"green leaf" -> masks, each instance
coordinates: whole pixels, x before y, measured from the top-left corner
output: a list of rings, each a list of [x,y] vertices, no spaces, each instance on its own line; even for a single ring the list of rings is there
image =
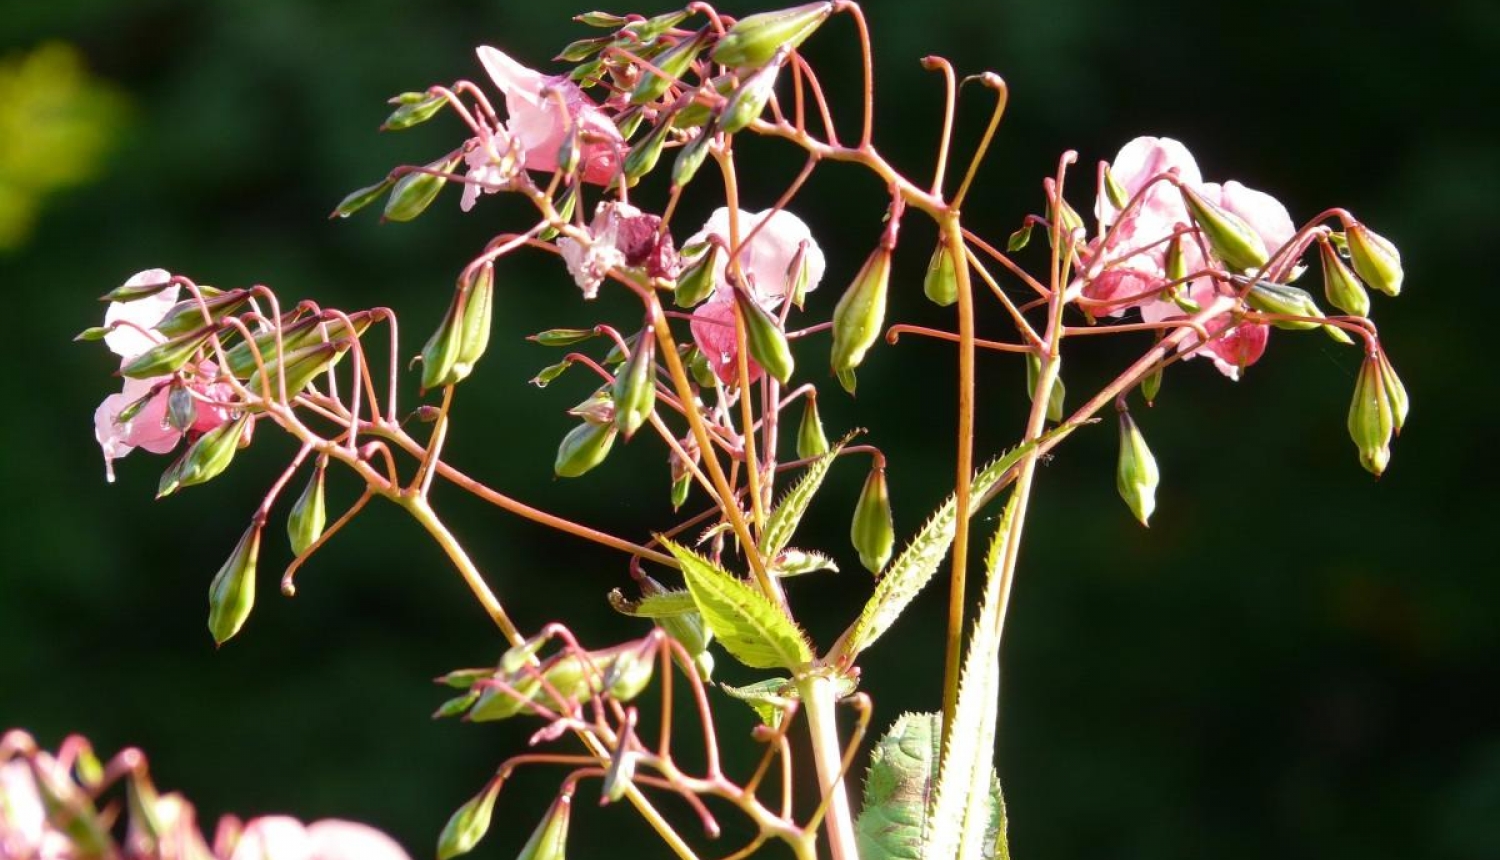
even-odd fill
[[[829,658],[830,663],[840,659],[851,660],[868,647],[890,627],[932,577],[947,554],[955,535],[956,525],[956,498],[951,495],[917,533],[903,552],[885,568],[872,595],[860,615],[835,645]],[[971,517],[977,510],[978,504],[996,487],[1007,471],[1041,442],[1072,431],[1079,425],[1058,426],[1037,440],[1018,446],[977,473],[971,485]]]
[[[777,677],[760,681],[741,687],[735,687],[721,683],[720,687],[727,694],[748,704],[757,714],[765,725],[774,729],[779,726],[784,711],[792,702],[798,698],[795,684],[789,679]]]
[[[621,589],[614,589],[607,595],[612,608],[621,613],[635,617],[652,618],[663,618],[676,617],[696,613],[698,609],[691,593],[686,590],[674,590],[645,596],[634,601],[625,598]]]
[[[863,804],[855,825],[858,850],[861,860],[916,860],[922,856],[922,848],[928,835],[927,808],[940,754],[941,716],[935,713],[908,713],[900,716],[872,750],[870,765],[865,784]]]
[[[660,536],[660,541],[678,561],[698,609],[711,630],[733,657],[751,668],[785,668],[794,672],[803,670],[812,659],[811,647],[804,635],[786,615],[755,587],[692,551]]]
[[[783,497],[781,501],[767,518],[762,537],[760,549],[764,557],[775,558],[786,548],[815,494],[820,488],[832,464],[853,434],[849,434],[828,452],[810,464],[799,480]]]
[[[953,722],[938,777],[930,819],[930,840],[924,847],[923,860],[981,860],[997,848],[997,836],[989,831],[996,816],[988,792],[994,782],[993,757],[999,689],[999,659],[1001,609],[1004,602],[1002,570],[1017,499],[1012,495],[996,528],[986,560],[987,573],[985,594],[964,661]],[[1001,839],[998,848],[1008,854]]]

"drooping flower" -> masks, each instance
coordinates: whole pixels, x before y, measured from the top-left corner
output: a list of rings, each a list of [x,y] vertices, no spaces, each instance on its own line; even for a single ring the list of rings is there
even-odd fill
[[[180,376],[164,376],[145,379],[124,378],[121,392],[107,396],[94,413],[95,435],[105,458],[107,480],[114,482],[113,462],[138,447],[159,455],[171,451],[185,434],[168,419],[169,401],[174,386],[186,388],[194,397],[193,422],[185,431],[197,435],[217,427],[232,418],[232,410],[223,404],[233,395],[228,384],[213,381],[218,374],[214,362],[204,361],[186,368]],[[111,303],[104,318],[113,328],[105,337],[105,342],[120,359],[122,366],[166,339],[154,328],[178,301],[179,289],[175,284],[151,296],[128,302]],[[172,277],[165,270],[151,269],[138,273],[125,282],[127,287],[161,283]],[[121,413],[144,398],[147,402],[122,421]]]
[[[737,223],[742,238],[738,256],[739,267],[749,293],[766,310],[777,311],[793,290],[798,276],[805,276],[804,292],[815,290],[826,269],[826,260],[805,222],[785,210],[768,210],[754,214],[740,210]],[[690,327],[695,342],[720,380],[732,385],[738,378],[733,288],[729,281],[729,254],[720,254],[715,260],[713,296],[694,310]],[[688,240],[687,247],[715,240],[730,248],[729,210],[721,206],[712,213],[704,227]],[[763,369],[747,356],[750,382],[759,378]]]
[[[559,150],[575,123],[582,152],[580,171],[584,181],[601,185],[609,183],[618,173],[626,144],[613,122],[579,87],[565,76],[548,76],[525,66],[493,47],[481,46],[477,50],[480,61],[505,97],[508,116],[505,128],[523,155],[525,168],[548,172],[557,170]]]
[[[570,273],[587,299],[593,299],[611,268],[618,266],[642,267],[648,277],[675,278],[678,271],[678,257],[670,234],[662,230],[660,216],[645,213],[630,204],[610,201],[600,203],[588,228],[589,240],[585,242],[566,237],[558,239],[558,248]]]

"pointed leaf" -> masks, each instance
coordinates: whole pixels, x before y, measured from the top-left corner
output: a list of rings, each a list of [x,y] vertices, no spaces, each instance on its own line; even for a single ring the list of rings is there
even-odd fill
[[[790,679],[777,677],[760,681],[741,687],[735,687],[721,683],[720,687],[727,694],[748,704],[757,714],[765,725],[774,729],[779,726],[784,711],[797,697],[797,690],[795,685]]]
[[[780,503],[767,518],[760,546],[762,554],[769,558],[774,558],[786,548],[814,496],[825,478],[830,467],[852,435],[843,439],[827,453],[809,465],[796,485],[784,495]]]
[[[685,579],[699,610],[710,629],[732,655],[751,668],[785,668],[795,672],[804,669],[812,659],[811,647],[801,630],[776,606],[752,585],[738,578],[696,553],[661,536],[660,541],[679,562]]]

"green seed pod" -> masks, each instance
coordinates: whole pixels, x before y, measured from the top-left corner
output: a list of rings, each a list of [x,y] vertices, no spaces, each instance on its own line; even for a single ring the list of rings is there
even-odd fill
[[[242,415],[232,421],[228,421],[202,435],[186,451],[162,476],[157,497],[162,498],[180,488],[204,483],[216,477],[228,467],[238,449],[240,441],[250,420],[249,415]]]
[[[1142,395],[1148,405],[1153,405],[1159,394],[1164,374],[1164,366],[1158,363],[1151,373],[1143,378],[1139,387]]]
[[[938,306],[945,307],[952,305],[957,299],[957,279],[953,256],[946,243],[940,239],[928,265],[923,284],[924,294]]]
[[[1129,196],[1126,190],[1117,180],[1110,167],[1106,165],[1104,171],[1104,182],[1107,198],[1113,207],[1119,210],[1125,209],[1129,201]]]
[[[729,96],[722,113],[719,124],[720,131],[727,135],[739,132],[759,118],[774,92],[775,81],[780,68],[779,62],[772,62],[759,69],[744,79],[740,86]]]
[[[1344,262],[1330,242],[1320,241],[1319,246],[1325,295],[1330,304],[1349,314],[1362,317],[1368,315],[1370,308],[1370,300],[1368,294],[1356,275]]]
[[[354,330],[352,336],[341,318],[325,319],[318,316],[308,315],[283,325],[281,333],[283,354],[306,346],[338,340],[347,340],[361,336],[375,319],[370,311],[360,311],[347,316]],[[238,379],[247,379],[258,370],[256,355],[271,369],[276,353],[276,335],[274,331],[265,331],[256,335],[252,341],[241,341],[225,351],[226,365],[230,373]]]
[[[119,370],[122,376],[138,379],[145,379],[172,374],[181,369],[208,341],[212,334],[212,329],[172,339],[156,345],[127,363]]]
[[[1391,396],[1382,377],[1380,362],[1377,355],[1366,355],[1357,379],[1347,421],[1350,434],[1359,452],[1361,465],[1376,476],[1382,474],[1388,463],[1390,455],[1389,445],[1395,424],[1395,415]]]
[[[1382,382],[1391,405],[1394,433],[1399,436],[1409,411],[1409,398],[1405,387],[1389,361],[1383,349],[1378,352]]]
[[[610,765],[606,772],[601,789],[602,795],[601,803],[617,802],[622,799],[632,785],[638,757],[638,753],[619,746],[613,753]]]
[[[100,301],[126,303],[158,294],[172,285],[170,273],[164,273],[165,277],[161,280],[156,282],[135,284],[127,283],[120,286],[100,297]]]
[[[684,39],[654,58],[652,63],[662,74],[652,70],[644,70],[629,97],[629,102],[634,105],[641,105],[654,101],[664,95],[673,83],[680,80],[690,69],[693,62],[706,43],[708,34],[706,29],[690,38]]]
[[[342,199],[335,209],[330,213],[329,218],[346,218],[358,211],[365,208],[395,186],[396,180],[388,178],[378,183],[355,190]]]
[[[556,799],[545,817],[522,848],[516,860],[565,860],[565,851],[571,804],[571,796],[563,795]]]
[[[710,243],[697,259],[686,267],[679,276],[674,291],[674,304],[682,308],[691,308],[705,300],[714,292],[716,264],[719,255],[723,253],[722,247],[716,243]]]
[[[407,93],[392,99],[391,103],[397,105],[396,110],[391,113],[381,126],[380,130],[404,130],[426,122],[438,113],[448,103],[443,95],[430,95],[423,93]]]
[[[603,670],[603,685],[606,692],[613,698],[621,702],[629,702],[641,694],[649,684],[654,674],[655,660],[649,657],[643,656],[635,647],[629,647],[616,655]]]
[[[672,480],[670,498],[674,512],[680,509],[687,499],[692,483],[692,475],[688,472]]]
[[[1046,416],[1049,421],[1058,422],[1062,420],[1064,411],[1066,390],[1059,370],[1055,376],[1049,395]],[[1033,398],[1041,373],[1041,362],[1039,357],[1033,353],[1027,353],[1026,359],[1027,383],[1026,387],[1029,398]],[[1060,362],[1060,358],[1055,358],[1053,362]]]
[[[154,328],[157,332],[169,338],[198,331],[211,323],[205,322],[204,311],[208,312],[210,319],[215,322],[238,310],[250,300],[249,290],[234,290],[206,298],[201,303],[195,298],[186,299],[172,306]]]
[[[438,860],[445,860],[465,854],[472,850],[487,832],[490,826],[493,808],[501,786],[501,781],[497,779],[487,784],[483,790],[453,813],[440,834],[437,845]]]
[[[663,119],[640,141],[631,147],[624,160],[623,169],[628,185],[633,185],[641,178],[650,173],[655,167],[671,130],[670,120]]]
[[[1119,413],[1120,421],[1120,441],[1117,468],[1117,490],[1135,517],[1144,526],[1149,526],[1149,519],[1155,508],[1155,495],[1160,479],[1159,471],[1155,459],[1138,427],[1128,412],[1122,409]]]
[[[432,334],[421,352],[422,365],[421,390],[426,391],[456,383],[459,379],[455,371],[462,339],[462,324],[456,313],[458,309],[452,303],[437,330]],[[461,300],[455,296],[454,303]]]
[[[713,638],[713,634],[697,611],[682,614],[658,617],[653,619],[669,636],[680,644],[689,654],[698,655],[705,653]],[[644,596],[648,596],[667,593],[667,589],[649,576],[643,576],[640,583],[641,590]]]
[[[836,373],[853,370],[861,363],[867,350],[878,339],[883,323],[886,305],[891,259],[891,249],[882,245],[869,256],[851,284],[837,303],[832,319],[833,342],[830,366]]]
[[[568,410],[568,414],[575,416],[593,424],[600,425],[613,424],[616,419],[616,401],[612,390],[614,385],[599,388],[585,400]]]
[[[317,376],[330,368],[351,343],[348,339],[330,342],[318,342],[284,351],[284,362],[267,361],[265,377],[258,369],[251,375],[245,386],[253,393],[274,399],[280,396],[278,374],[284,368],[286,394],[288,398],[295,397],[311,383]]]
[[[816,396],[810,393],[805,399],[805,406],[798,432],[796,452],[799,459],[807,459],[828,453],[830,446],[821,421],[817,406]]]
[[[735,302],[745,327],[749,355],[771,376],[782,383],[786,383],[794,371],[794,359],[787,340],[778,320],[756,302],[746,291],[737,289],[734,294]]]
[[[699,135],[681,148],[673,165],[672,184],[673,188],[683,188],[690,182],[706,158],[713,135],[706,127]]]
[[[486,686],[468,713],[468,719],[473,722],[496,721],[509,718],[522,713],[533,713],[531,703],[542,689],[540,679],[534,675],[528,675],[523,677],[507,680],[513,691],[503,690],[493,686]]]
[[[1269,314],[1322,319],[1323,315],[1310,294],[1299,288],[1257,280],[1246,295],[1246,301],[1253,308]],[[1320,322],[1300,320],[1271,320],[1271,324],[1279,328],[1290,330],[1310,330],[1322,326]]]
[[[95,342],[103,340],[107,334],[108,335],[112,329],[105,326],[93,326],[85,329],[73,337],[74,342]]]
[[[725,73],[702,85],[696,92],[694,100],[681,109],[670,122],[674,128],[685,130],[705,126],[713,117],[715,101],[711,100],[708,94],[712,93],[726,98],[732,90],[737,79],[735,75]]]
[[[530,381],[539,388],[545,388],[572,365],[572,360],[565,359],[544,368]]]
[[[494,277],[493,265],[486,262],[461,289],[463,296],[460,320],[460,333],[456,356],[451,371],[455,382],[460,381],[468,376],[487,348],[489,340],[493,313]]]
[[[544,346],[555,347],[570,346],[597,336],[597,332],[593,329],[561,328],[557,329],[550,329],[528,337],[527,339]]]
[[[409,172],[396,181],[391,190],[383,215],[385,220],[398,221],[409,221],[415,219],[430,206],[447,181],[446,176],[423,172]],[[446,174],[455,169],[460,161],[459,156],[447,160],[434,162],[427,165],[428,169]]]
[[[822,24],[832,11],[834,4],[830,2],[816,2],[788,9],[749,15],[739,20],[718,42],[711,53],[711,60],[724,66],[734,68],[755,68],[768,63],[782,47],[793,51]]]
[[[571,182],[553,202],[553,207],[559,221],[566,222],[571,219],[577,203],[579,185]],[[560,233],[556,227],[550,224],[537,234],[541,240],[548,241],[554,239]]]
[[[1022,226],[1010,234],[1007,241],[1007,251],[1014,253],[1023,250],[1029,243],[1035,222],[1028,219]]]
[[[180,433],[187,433],[197,421],[197,402],[192,393],[187,387],[174,383],[169,389],[167,401],[166,420],[168,425]]]
[[[577,40],[566,46],[554,59],[571,63],[579,63],[592,57],[611,44],[615,40],[610,36],[597,37]]]
[[[234,550],[212,581],[209,590],[209,607],[208,628],[216,644],[221,645],[239,632],[253,609],[256,568],[261,530],[259,524],[252,524],[239,541]]]
[[[1346,241],[1354,271],[1370,286],[1392,297],[1399,295],[1404,277],[1399,251],[1392,243],[1359,223],[1348,226],[1346,233]]]
[[[617,430],[613,424],[600,425],[584,422],[567,434],[559,447],[554,466],[555,474],[560,477],[579,477],[600,464],[610,452]]]
[[[875,466],[869,473],[855,508],[850,535],[852,544],[859,554],[861,562],[871,573],[878,574],[893,554],[895,536],[889,495],[884,466]]]
[[[717,377],[703,353],[695,347],[691,347],[683,358],[694,380],[702,389],[714,389],[718,382]]]
[[[1188,185],[1181,185],[1181,190],[1189,212],[1207,240],[1213,253],[1232,270],[1241,271],[1263,267],[1270,257],[1261,236],[1242,218],[1203,197]]]
[[[290,545],[294,556],[301,556],[322,536],[326,523],[325,462],[320,459],[306,487],[294,504],[288,517],[287,528]]]
[[[848,369],[836,370],[835,375],[842,388],[851,395],[856,394],[857,382],[857,376],[853,367]]]
[[[654,410],[656,395],[655,335],[648,327],[638,339],[630,357],[617,373],[613,384],[614,424],[627,441],[650,417]]]

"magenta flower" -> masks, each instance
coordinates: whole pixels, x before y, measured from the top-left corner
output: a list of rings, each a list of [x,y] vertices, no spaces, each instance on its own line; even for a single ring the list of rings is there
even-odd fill
[[[603,185],[611,181],[618,172],[626,145],[614,123],[580,88],[565,76],[548,76],[522,65],[494,47],[482,46],[477,49],[480,61],[505,97],[508,116],[506,130],[523,156],[524,168],[552,172],[558,168],[558,154],[571,127],[576,123],[582,150],[581,177],[587,182]]]
[[[265,816],[249,821],[229,854],[220,850],[221,860],[410,860],[409,855],[392,839],[374,828],[358,823],[335,819],[320,820],[305,826],[297,819],[286,816]]]
[[[232,397],[232,390],[226,383],[214,382],[218,367],[206,361],[186,369],[182,375],[143,379],[124,378],[121,392],[107,396],[94,413],[95,433],[105,459],[107,480],[114,482],[113,462],[138,447],[157,454],[169,453],[185,434],[168,420],[168,401],[173,386],[184,386],[196,395],[196,408],[193,423],[186,431],[195,435],[218,427],[232,417],[231,410],[222,404]],[[122,366],[166,339],[154,328],[178,301],[179,289],[175,284],[154,295],[133,301],[112,303],[106,311],[105,322],[113,328],[104,341],[121,359]],[[172,276],[163,269],[141,271],[125,282],[128,287],[162,283]],[[122,412],[145,397],[149,400],[127,420],[119,420]]]
[[[746,287],[761,305],[772,311],[778,310],[792,290],[800,267],[806,270],[805,293],[816,289],[825,271],[826,260],[804,221],[783,209],[751,213],[739,210],[738,227],[743,240],[737,256]],[[694,340],[720,380],[729,385],[737,381],[737,343],[735,335],[733,293],[728,277],[729,267],[728,254],[721,254],[715,262],[715,294],[694,311],[691,327]],[[714,211],[702,229],[687,241],[688,247],[716,240],[728,249],[730,245],[729,211],[722,207]],[[752,358],[749,362],[750,382],[760,377],[762,370]]]

